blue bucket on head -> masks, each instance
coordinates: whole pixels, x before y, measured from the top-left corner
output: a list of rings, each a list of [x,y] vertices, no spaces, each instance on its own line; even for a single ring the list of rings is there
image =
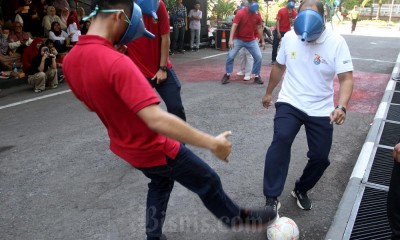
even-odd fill
[[[249,6],[249,9],[251,12],[258,13],[259,9],[259,7],[258,3],[253,2],[253,4],[252,2]]]
[[[294,22],[294,30],[296,34],[300,36],[302,41],[308,41],[306,42],[314,41],[319,38],[323,31],[324,27],[324,20],[320,13],[314,10],[310,9],[306,9],[304,10],[299,12]]]
[[[139,5],[141,9],[143,14],[150,15],[152,16],[154,20],[158,20],[158,17],[156,13],[158,9],[160,4],[160,0],[136,0],[137,5]]]
[[[128,27],[123,36],[118,43],[119,44],[124,45],[140,37],[144,36],[150,38],[152,38],[156,37],[150,32],[146,29],[142,18],[142,12],[140,7],[135,3],[133,5],[131,20],[130,18],[131,23]]]

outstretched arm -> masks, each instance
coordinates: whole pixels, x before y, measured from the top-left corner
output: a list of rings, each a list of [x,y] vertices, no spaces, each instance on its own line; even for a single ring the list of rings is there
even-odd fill
[[[227,158],[231,151],[232,145],[226,138],[231,135],[230,131],[225,132],[215,137],[205,133],[192,127],[179,118],[162,110],[158,105],[150,105],[140,110],[137,114],[147,125],[150,129],[173,139],[195,146],[210,150],[215,156],[222,160],[227,161]]]

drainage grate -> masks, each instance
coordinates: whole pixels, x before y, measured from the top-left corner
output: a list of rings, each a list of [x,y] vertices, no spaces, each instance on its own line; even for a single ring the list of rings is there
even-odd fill
[[[398,124],[387,122],[385,122],[381,138],[379,144],[393,147],[397,144],[400,136],[400,125]]]
[[[387,116],[387,120],[398,121],[400,121],[400,105],[390,105]]]
[[[367,186],[365,189],[360,205],[350,238],[352,240],[369,240],[373,239],[376,240],[383,239],[385,240],[390,239],[391,232],[387,218],[386,204],[387,198],[387,191],[375,189]]]
[[[390,102],[400,104],[400,93],[398,92],[394,92],[393,94],[392,101]]]
[[[400,91],[400,82],[397,82],[396,85],[395,89],[396,91]]]
[[[383,185],[389,187],[392,169],[393,168],[393,164],[392,149],[378,148],[374,159],[370,174],[369,173],[368,182],[370,182],[376,184]]]

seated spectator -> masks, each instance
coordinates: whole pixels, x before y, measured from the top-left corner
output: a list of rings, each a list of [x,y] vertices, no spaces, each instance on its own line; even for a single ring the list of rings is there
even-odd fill
[[[34,36],[41,36],[43,33],[40,17],[37,11],[36,6],[37,5],[32,4],[32,0],[24,0],[22,5],[18,8],[17,13],[17,14],[21,16],[22,20],[23,27],[23,31],[31,33]]]
[[[69,12],[70,10],[70,6],[67,0],[53,0],[52,3],[53,1],[53,6],[54,6],[56,10],[56,14],[60,16],[62,15],[63,8],[64,9],[66,8]],[[68,17],[68,16],[69,15],[65,16]]]
[[[51,53],[57,57],[58,53],[54,45],[54,41],[50,39],[47,39],[45,42],[45,44],[49,49]]]
[[[34,92],[39,93],[45,90],[46,86],[53,89],[57,88],[58,84],[57,71],[57,67],[56,63],[55,56],[51,54],[48,48],[43,44],[39,49],[39,53],[33,60],[30,67],[25,72],[28,77],[28,83],[34,87]]]
[[[82,35],[86,35],[88,31],[91,24],[91,21],[89,20],[85,21],[84,22],[84,23],[81,29],[81,33]]]
[[[8,37],[9,47],[10,50],[14,53],[18,52],[18,53],[22,54],[24,49],[31,44],[33,40],[30,37],[28,33],[23,31],[22,29],[23,27],[21,22],[16,21],[13,26],[14,28],[13,30]]]
[[[66,28],[61,27],[62,30],[66,31],[68,27],[67,20],[68,22],[68,18],[70,14],[70,12],[69,8],[63,8],[60,15],[61,23],[61,24],[66,26]]]
[[[80,6],[77,10],[78,19],[80,26],[81,30],[83,27],[83,25],[85,21],[82,19],[87,16],[86,15],[85,10],[81,7]]]
[[[9,45],[7,39],[7,37],[3,34],[2,27],[2,21],[0,21],[0,62],[2,66],[1,70],[5,70],[8,71],[12,70],[13,63],[16,63],[18,67],[19,66],[21,65],[21,55],[18,53],[14,53],[11,51],[9,51]]]
[[[68,18],[67,23],[68,27],[67,29],[67,33],[68,35],[72,35],[71,38],[71,42],[69,42],[73,45],[78,41],[80,34],[81,36],[80,25],[78,20],[78,16],[76,11],[72,10]]]
[[[60,24],[57,22],[53,22],[51,26],[51,30],[49,33],[49,39],[53,40],[56,50],[60,53],[64,52],[67,50],[67,46],[71,45],[70,44],[70,41],[72,34],[68,35],[65,31],[61,30]]]
[[[25,48],[24,53],[23,51],[22,58],[23,69],[24,73],[28,68],[30,68],[32,62],[34,58],[38,55],[40,46],[43,44],[43,39],[41,38],[34,38],[32,43],[31,43],[29,47]]]
[[[48,6],[47,11],[47,15],[43,17],[42,25],[44,29],[44,35],[45,37],[49,37],[49,33],[53,22],[58,22],[61,26],[62,28],[66,29],[67,27],[65,24],[64,26],[60,18],[56,15],[56,11],[54,7],[52,6]]]
[[[44,16],[47,15],[47,10],[48,4],[46,0],[35,0],[37,1],[32,1],[34,2],[30,5],[34,6],[38,15],[40,20],[43,20]],[[42,31],[41,36],[43,33]],[[42,29],[42,26],[41,27]]]

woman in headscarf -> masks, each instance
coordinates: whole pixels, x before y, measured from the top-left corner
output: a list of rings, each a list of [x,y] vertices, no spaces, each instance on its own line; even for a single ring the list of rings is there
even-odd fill
[[[43,42],[43,39],[41,38],[35,38],[29,47],[26,48],[23,53],[22,58],[23,69],[24,71],[30,67],[33,60],[38,54],[39,53],[39,49]]]
[[[84,8],[80,7],[78,7],[77,10],[77,14],[79,23],[81,28],[83,27],[84,22],[83,18],[87,16],[86,15]]]
[[[21,22],[15,21],[13,26],[14,28],[12,32],[8,37],[9,47],[14,53],[17,52],[22,54],[23,50],[32,43],[33,40],[30,37],[28,33],[23,31],[23,26]]]
[[[78,19],[78,16],[76,11],[72,10],[68,18],[67,23],[68,28],[67,29],[67,33],[68,35],[72,35],[71,38],[71,44],[73,45],[77,42],[80,35],[81,35],[80,26]]]
[[[49,33],[49,39],[53,40],[54,42],[55,47],[58,52],[61,53],[65,52],[67,49],[67,45],[69,45],[72,34],[67,34],[65,31],[61,30],[60,24],[57,22],[53,22],[51,26],[51,29]]]
[[[61,26],[61,29],[65,31],[67,30],[68,24],[67,25],[68,18],[70,14],[70,12],[69,8],[64,7],[61,11],[60,17],[61,21],[62,24],[66,26],[66,28],[63,28],[63,26]]]
[[[44,28],[44,36],[47,37],[49,36],[49,31],[51,30],[51,26],[53,22],[58,22],[62,28],[66,29],[67,27],[66,25],[62,23],[61,19],[56,15],[56,10],[54,6],[48,6],[47,11],[47,15],[43,17],[42,25]]]

